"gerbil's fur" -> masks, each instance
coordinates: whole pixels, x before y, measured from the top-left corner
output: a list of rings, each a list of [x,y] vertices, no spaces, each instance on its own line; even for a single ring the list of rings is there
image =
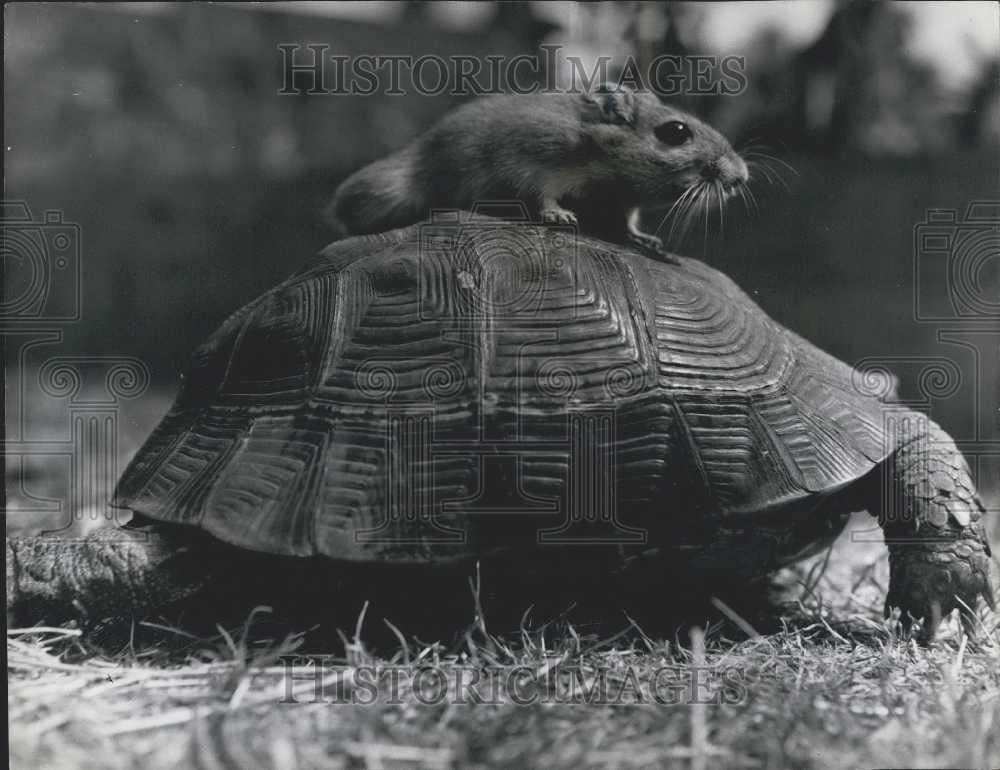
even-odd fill
[[[518,200],[526,204],[531,214],[546,222],[578,223],[583,231],[611,240],[636,243],[660,252],[660,240],[637,229],[639,206],[668,204],[699,183],[714,185],[726,197],[748,178],[747,166],[722,135],[695,117],[662,103],[651,93],[604,87],[587,94],[502,95],[473,100],[448,114],[408,146],[357,171],[340,185],[327,213],[343,234],[364,234],[384,231],[421,221],[435,208],[469,209],[481,201]]]

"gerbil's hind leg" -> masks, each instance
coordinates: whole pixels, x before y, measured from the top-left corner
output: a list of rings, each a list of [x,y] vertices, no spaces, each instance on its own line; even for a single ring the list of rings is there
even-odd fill
[[[560,206],[555,198],[543,197],[541,203],[540,209],[542,222],[548,224],[578,225],[577,216],[571,211]]]
[[[644,232],[639,227],[640,212],[638,208],[634,208],[628,213],[626,223],[625,242],[658,259],[674,264],[680,264],[678,259],[668,252],[662,240],[655,235]]]

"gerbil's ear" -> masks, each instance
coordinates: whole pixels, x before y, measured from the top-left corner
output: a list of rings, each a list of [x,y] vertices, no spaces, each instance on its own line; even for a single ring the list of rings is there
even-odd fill
[[[604,121],[611,123],[625,123],[634,127],[636,118],[635,109],[636,96],[632,89],[612,83],[600,83],[583,96],[587,101],[597,106]]]

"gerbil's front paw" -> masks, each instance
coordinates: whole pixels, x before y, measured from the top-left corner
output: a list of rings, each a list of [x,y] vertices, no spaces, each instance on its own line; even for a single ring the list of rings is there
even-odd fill
[[[557,207],[548,207],[541,210],[541,218],[543,223],[548,224],[577,225],[578,221],[576,215],[571,211]]]
[[[634,232],[630,231],[626,233],[625,239],[626,243],[658,259],[674,264],[681,264],[678,259],[668,252],[662,240],[657,236],[642,232]]]

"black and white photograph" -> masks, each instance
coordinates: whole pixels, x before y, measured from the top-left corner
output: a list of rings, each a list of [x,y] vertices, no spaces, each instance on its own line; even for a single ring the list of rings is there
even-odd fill
[[[361,2],[8,2],[3,7],[2,337],[8,764],[26,770],[225,768],[626,768],[806,770],[1000,767],[1000,4],[992,0],[797,0],[704,2],[374,1]]]

